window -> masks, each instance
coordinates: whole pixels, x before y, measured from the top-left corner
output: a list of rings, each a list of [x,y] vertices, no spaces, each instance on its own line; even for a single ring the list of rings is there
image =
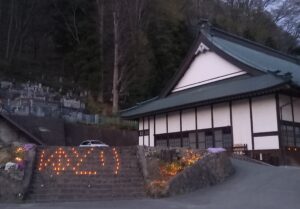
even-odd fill
[[[138,132],[139,136],[148,136],[149,134],[149,130],[148,129],[146,130],[139,130],[139,134]]]
[[[145,130],[144,131],[144,136],[148,136],[149,134],[149,129]]]
[[[169,139],[169,146],[172,147],[181,147],[181,139],[179,138],[172,138],[174,139]]]
[[[189,146],[192,148],[196,148],[196,132],[190,132],[189,135]]]
[[[231,131],[231,127],[225,127],[227,128],[223,128],[222,131],[223,137],[222,135],[223,141],[223,147],[225,148],[229,148],[231,149],[233,145],[232,135]]]
[[[205,132],[203,131],[199,132],[198,133],[198,148],[201,149],[205,149],[206,148],[205,143],[206,145],[205,140]]]
[[[166,139],[164,140],[156,140],[156,146],[165,147],[167,147],[167,140]]]
[[[180,146],[186,147],[204,149],[206,149],[210,147],[217,147],[232,148],[232,138],[231,127],[223,127],[221,128],[201,130],[199,130],[196,134],[196,131],[188,131],[180,133],[180,132],[164,134],[155,135],[156,146],[165,146],[169,145],[169,147],[182,147]],[[300,129],[299,131],[299,137],[300,135]],[[198,135],[198,139],[197,141],[197,137]],[[197,142],[198,140],[198,144],[197,146]]]
[[[205,138],[206,144],[206,148],[214,147],[213,138],[213,132],[210,130],[209,130],[205,132]]]
[[[214,131],[215,143],[215,147],[223,147],[223,134],[222,129],[219,129]]]
[[[283,145],[288,146],[294,146],[294,133],[293,126],[289,125],[282,125],[281,128],[282,131],[282,135]]]

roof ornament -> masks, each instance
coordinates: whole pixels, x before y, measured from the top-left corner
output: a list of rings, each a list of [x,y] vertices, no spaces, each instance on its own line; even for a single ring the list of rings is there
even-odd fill
[[[206,27],[206,29],[211,27],[211,24],[207,18],[200,18],[199,23],[198,23],[202,29],[205,29]]]
[[[204,52],[209,51],[209,49],[205,44],[201,43],[200,44],[198,48],[195,53],[195,55],[197,55],[201,53],[206,53]]]
[[[276,76],[287,80],[291,80],[293,78],[293,74],[290,72],[286,72],[288,73],[280,74],[283,72],[280,70],[272,71],[268,70],[268,72]]]

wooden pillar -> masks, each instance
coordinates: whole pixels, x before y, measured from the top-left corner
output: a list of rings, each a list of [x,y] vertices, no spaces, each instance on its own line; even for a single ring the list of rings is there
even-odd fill
[[[290,100],[292,113],[293,128],[293,133],[294,143],[295,148],[296,146],[296,135],[295,122],[294,111],[293,98],[294,97],[290,96]]]
[[[143,118],[143,146],[145,145],[144,142],[144,138],[145,134],[144,131],[145,133],[144,124],[144,116]]]
[[[231,134],[232,138],[231,136],[232,140],[231,138],[232,142],[232,145],[231,150],[233,150],[234,141],[233,136],[233,126],[232,111],[232,101],[229,102],[230,114],[230,122],[231,130]]]
[[[197,112],[197,106],[195,109],[195,126],[196,134],[195,132],[196,140],[196,148],[198,149],[199,148],[198,137],[198,122],[197,117],[198,119]]]
[[[213,107],[213,103],[211,106],[211,121],[212,133],[213,147],[215,147],[215,141],[214,126],[214,122]]]
[[[250,114],[250,118],[251,132],[251,136],[252,150],[251,154],[253,158],[253,152],[255,149],[254,138],[253,134],[254,136],[253,131],[253,113],[252,102],[252,98],[249,98],[249,102]]]
[[[166,113],[166,125],[167,139],[167,147],[169,147],[169,135],[168,132],[169,134],[168,129],[168,113]]]
[[[182,110],[180,110],[180,146],[183,147],[183,141],[182,128]]]
[[[155,139],[156,133],[156,115],[154,115],[154,135],[153,133],[154,141],[154,146],[156,146],[156,137]]]

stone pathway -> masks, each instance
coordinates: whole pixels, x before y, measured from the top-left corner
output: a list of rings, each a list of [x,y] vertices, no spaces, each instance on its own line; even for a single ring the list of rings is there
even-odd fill
[[[127,209],[181,209],[185,208],[190,209],[274,209],[294,209],[299,208],[300,202],[300,168],[292,167],[278,167],[264,166],[237,160],[232,160],[236,170],[236,174],[225,182],[219,185],[199,190],[189,194],[163,199],[149,199],[133,200],[111,201],[92,202],[70,203],[22,204],[0,204],[0,209],[88,209],[97,209],[95,208],[112,209],[118,208]]]

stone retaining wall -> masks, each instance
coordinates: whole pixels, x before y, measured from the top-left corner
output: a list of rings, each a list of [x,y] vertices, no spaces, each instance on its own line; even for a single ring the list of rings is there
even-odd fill
[[[209,154],[192,166],[184,170],[180,173],[172,178],[168,183],[166,194],[169,196],[190,192],[202,188],[220,183],[226,180],[228,177],[234,173],[234,169],[230,160],[226,152],[221,152],[223,153]]]
[[[34,165],[35,161],[35,153],[36,153],[35,149],[31,149],[31,150],[27,152],[25,160],[26,160],[26,166],[24,170],[23,171],[17,170],[12,170],[8,172],[9,171],[0,170],[0,202],[21,202],[26,194],[29,187],[32,175]]]
[[[180,148],[173,148],[169,149],[163,148],[149,148],[139,147],[138,151],[138,155],[141,169],[143,173],[146,185],[148,185],[147,193],[152,197],[162,197],[171,196],[179,194],[186,193],[202,188],[220,183],[226,180],[226,178],[234,173],[234,169],[231,162],[229,157],[226,152],[216,153],[209,153],[205,151],[195,150],[197,152],[201,153],[202,158],[193,165],[186,168],[182,171],[176,175],[172,177],[167,182],[159,181],[164,183],[162,183],[161,187],[154,186],[153,188],[152,183],[159,179],[159,166],[161,161],[162,153],[165,157],[166,152],[171,152],[167,155],[167,161],[174,156],[174,149],[177,155],[187,150],[186,149]]]

